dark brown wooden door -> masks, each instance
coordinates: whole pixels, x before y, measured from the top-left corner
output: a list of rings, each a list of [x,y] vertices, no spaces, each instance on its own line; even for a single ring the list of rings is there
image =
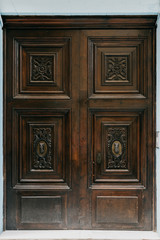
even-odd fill
[[[5,135],[4,139],[6,166],[6,229],[108,229],[151,230],[155,228],[155,214],[154,138],[155,124],[154,120],[155,104],[155,24],[156,17],[152,17],[106,18],[95,17],[89,18],[35,18],[31,17],[25,18],[4,17],[4,58],[5,62],[4,73],[4,93]]]

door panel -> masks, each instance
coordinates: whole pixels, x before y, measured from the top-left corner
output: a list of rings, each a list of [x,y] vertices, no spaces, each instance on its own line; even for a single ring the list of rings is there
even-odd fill
[[[92,206],[94,206],[92,209],[92,224],[95,229],[104,229],[102,228],[109,229],[119,229],[125,226],[125,229],[140,229],[143,225],[144,218],[143,205],[142,196],[141,192],[137,193],[133,191],[128,194],[128,192],[123,190],[119,191],[112,190],[108,191],[104,194],[104,190],[103,192],[102,190],[97,192],[97,191],[93,193],[92,198]]]
[[[8,135],[12,142],[7,145],[8,158],[7,156],[7,229],[45,229],[74,228],[78,223],[78,191],[79,139],[78,135],[79,131],[79,110],[78,101],[79,97],[78,80],[78,71],[79,55],[73,54],[79,52],[79,45],[77,41],[80,32],[68,31],[52,31],[14,30],[7,33],[7,56],[12,56],[7,61],[7,67],[12,66],[7,76],[7,122],[9,131]],[[75,64],[73,70],[71,67],[71,61]]]
[[[155,29],[156,17],[94,17],[84,18],[60,17],[24,18],[4,17],[4,122],[5,128],[4,132],[6,188],[6,229],[92,229],[125,230],[153,230],[155,225],[155,162],[154,158],[155,136]]]
[[[89,131],[89,138],[90,140],[92,135],[92,141],[90,144],[90,148],[89,152],[91,157],[89,160],[91,163],[92,169],[89,170],[90,187],[98,190],[100,186],[101,187],[108,189],[122,186],[128,188],[138,188],[142,189],[146,187],[146,138],[147,134],[146,127],[147,123],[146,118],[146,111],[123,110],[119,108],[118,110],[110,111],[111,110],[106,111],[104,110],[90,109],[89,115],[90,119],[89,126],[92,126],[88,129]]]
[[[112,99],[121,98],[147,98],[147,91],[146,86],[143,82],[147,80],[148,52],[146,51],[148,43],[147,35],[147,31],[123,30],[115,31],[117,30],[108,30],[107,32],[103,31],[97,35],[97,32],[93,31],[87,32],[86,33],[88,40],[88,83],[88,94],[90,98],[114,98]]]
[[[52,98],[57,99],[69,99],[70,97],[71,77],[70,73],[71,51],[71,37],[60,37],[59,33],[58,36],[52,37],[45,36],[41,37],[27,37],[27,38],[16,36],[13,41],[14,48],[13,50],[15,59],[19,60],[14,62],[13,97],[15,99],[25,98],[30,99],[34,98],[39,99],[45,98],[46,99]]]
[[[13,109],[13,144],[12,148],[13,150],[12,181],[12,185],[15,189],[21,187],[25,188],[33,187],[37,188],[39,186],[36,184],[46,184],[52,188],[56,188],[57,184],[61,185],[61,188],[68,189],[70,188],[71,179],[71,175],[70,171],[71,167],[71,155],[70,151],[71,141],[71,122],[70,111],[66,109],[64,110],[53,109],[49,110],[43,109],[29,109]],[[42,187],[45,189],[45,186]]]
[[[88,187],[91,191],[86,194],[86,198],[90,195],[92,199],[91,204],[91,227],[98,229],[140,229],[147,230],[151,229],[152,215],[148,210],[153,205],[150,186],[152,181],[150,177],[151,171],[149,163],[149,146],[152,120],[151,115],[152,111],[152,69],[148,68],[152,54],[150,50],[152,37],[150,30],[139,30],[127,29],[119,30],[109,29],[107,30],[83,30],[81,43],[84,56],[80,68],[87,72],[83,79],[83,88],[88,88],[87,95],[83,95],[83,102],[80,106],[81,114],[83,113],[83,118],[88,119],[88,125],[83,134],[83,138],[87,138],[88,141],[86,154],[88,161]],[[87,50],[88,56],[86,54]]]
[[[19,192],[17,198],[17,206],[16,206],[18,210],[17,213],[17,228],[22,229],[37,229],[37,228],[41,229],[62,228],[66,228],[67,218],[67,194],[62,192],[58,192],[54,193],[50,191],[46,191],[45,193],[42,191],[34,191],[26,192],[22,191],[24,192]]]

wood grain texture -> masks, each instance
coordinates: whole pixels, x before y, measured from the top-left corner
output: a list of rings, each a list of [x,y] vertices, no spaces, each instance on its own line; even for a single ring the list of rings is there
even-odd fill
[[[38,225],[40,229],[41,228],[50,229],[54,224],[55,228],[66,228],[67,214],[67,208],[66,210],[67,202],[67,197],[65,193],[62,193],[58,192],[54,194],[50,192],[47,192],[43,193],[42,191],[29,193],[30,192],[18,192],[17,205],[22,206],[18,209],[17,214],[17,225],[18,229],[24,229],[30,228],[28,229],[33,229],[37,228]]]
[[[41,109],[37,110],[33,109],[13,109],[13,139],[12,144],[13,153],[12,178],[12,185],[15,189],[22,184],[23,188],[30,187],[26,185],[31,183],[33,188],[38,186],[35,184],[46,183],[46,184],[53,183],[49,186],[55,188],[57,183],[61,184],[61,187],[68,189],[71,183],[71,156],[70,147],[71,143],[70,132],[71,132],[70,121],[71,118],[69,109],[56,109],[48,110],[46,115],[46,109]],[[40,154],[39,143],[46,143],[46,153],[44,156]],[[46,132],[47,129],[49,133]],[[21,144],[19,147],[19,142]]]
[[[70,229],[155,230],[156,223],[155,212],[155,159],[154,155],[155,143],[155,32],[156,16],[114,16],[100,17],[96,16],[86,17],[23,17],[3,16],[4,24],[4,151],[4,169],[6,196],[4,222],[6,221],[6,229]]]
[[[124,224],[122,223],[129,224],[133,224],[138,223],[138,197],[122,196],[116,196],[118,197],[112,196],[97,196],[96,205],[97,205],[96,212],[97,210],[96,218],[96,222],[99,223],[119,223]]]
[[[60,223],[62,220],[62,206],[61,197],[59,196],[54,197],[46,196],[35,196],[37,197],[31,196],[26,196],[21,198],[21,219],[22,223],[40,223],[44,224],[51,223]],[[41,210],[42,208],[43,206],[43,211]],[[43,213],[44,211],[45,213],[45,214]]]
[[[129,195],[126,190],[117,191],[113,190],[107,191],[104,196],[104,192],[101,190],[94,192],[92,195],[92,203],[94,207],[92,209],[92,225],[93,225],[95,229],[123,229],[124,225],[126,229],[134,229],[136,228],[140,230],[142,228],[143,224],[143,217],[144,211],[143,207],[142,192],[136,193],[136,191],[131,191]]]
[[[89,109],[89,139],[90,139],[89,152],[90,153],[88,161],[90,167],[88,173],[88,179],[90,187],[99,189],[98,185],[103,185],[103,188],[109,189],[116,186],[112,185],[117,183],[117,187],[121,187],[125,184],[127,188],[131,187],[138,188],[146,188],[146,168],[147,164],[146,159],[146,139],[147,133],[146,129],[147,119],[146,120],[147,114],[146,110],[142,109],[136,109],[136,111],[129,109],[125,110],[120,108],[114,111],[109,110],[99,109]],[[121,151],[119,155],[115,156],[115,152],[113,152],[113,144],[118,141],[121,146]],[[101,163],[96,163],[96,157],[98,153],[101,153],[102,157]],[[140,149],[144,149],[142,153]]]
[[[129,32],[121,30],[118,31],[112,30],[104,31],[91,31],[89,32],[85,31],[86,37],[88,37],[88,72],[89,76],[88,87],[88,93],[91,98],[114,98],[115,95],[115,99],[120,98],[147,98],[147,93],[144,82],[148,78],[147,65],[147,61],[146,54],[149,54],[144,50],[147,46],[148,38],[147,36],[150,31],[142,30],[130,30]]]
[[[148,16],[101,16],[103,17],[97,16],[86,16],[88,17],[82,16],[59,16],[54,17],[48,16],[40,16],[35,17],[31,16],[23,16],[19,17],[13,16],[3,16],[3,18],[4,26],[8,28],[19,28],[23,29],[26,28],[30,29],[33,28],[40,29],[44,28],[57,29],[57,28],[62,29],[66,28],[67,29],[85,29],[90,28],[88,29],[103,28],[128,28],[126,27],[133,28],[154,28],[157,17],[156,15],[152,15]]]
[[[13,37],[13,55],[14,63],[13,82],[14,80],[13,89],[13,99],[26,98],[35,98],[40,99],[44,98],[49,99],[47,98],[70,99],[70,93],[71,83],[70,78],[71,68],[70,64],[71,60],[71,51],[70,47],[71,37],[43,37],[41,38],[36,36],[32,37],[27,36],[24,31],[24,37]]]

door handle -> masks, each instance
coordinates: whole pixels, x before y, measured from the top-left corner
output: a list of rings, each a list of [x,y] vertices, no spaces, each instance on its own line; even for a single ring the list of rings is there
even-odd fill
[[[102,159],[101,154],[102,153],[97,153],[96,160],[97,164],[101,164]]]

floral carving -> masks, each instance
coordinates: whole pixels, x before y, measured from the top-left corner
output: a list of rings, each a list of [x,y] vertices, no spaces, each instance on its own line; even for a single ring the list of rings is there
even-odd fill
[[[106,132],[107,134],[106,139],[107,137],[107,142],[108,144],[106,153],[107,167],[109,169],[126,169],[127,167],[127,129],[124,127],[109,127]]]
[[[52,167],[52,150],[51,152],[52,146],[51,136],[52,134],[52,128],[33,128],[33,168],[36,169],[51,169]]]
[[[53,81],[53,74],[54,76],[53,69],[53,56],[32,56],[32,75],[31,80],[34,81]]]
[[[127,79],[127,57],[111,56],[105,56],[105,67],[106,73],[105,71],[106,76],[105,77],[106,81],[126,81]]]

